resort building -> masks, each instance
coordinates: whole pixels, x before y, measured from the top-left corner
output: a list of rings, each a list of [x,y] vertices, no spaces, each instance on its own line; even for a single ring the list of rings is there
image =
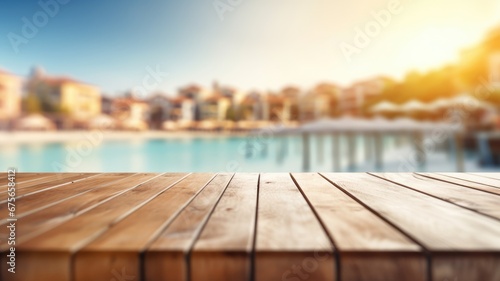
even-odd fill
[[[124,129],[139,130],[143,130],[148,129],[147,123],[149,116],[149,104],[142,100],[130,96],[128,97],[118,98],[114,99],[112,109],[112,116],[118,121],[120,128]]]
[[[200,114],[201,120],[219,121],[223,121],[227,119],[231,119],[228,115],[228,111],[231,107],[232,103],[230,98],[226,96],[218,94],[215,94],[211,96],[204,99],[200,104]]]
[[[212,92],[210,96],[204,101],[205,107],[209,108],[208,110],[204,109],[204,115],[201,119],[208,120],[206,119],[215,120],[221,120],[221,115],[224,120],[237,121],[241,118],[240,113],[240,105],[245,97],[245,93],[233,87],[225,86],[220,86],[218,82],[215,81],[212,86]],[[214,103],[217,103],[217,109],[215,109]],[[214,118],[216,114],[218,118]]]
[[[300,118],[300,108],[301,104],[300,103],[302,95],[302,93],[300,89],[296,87],[292,86],[289,86],[282,89],[280,94],[284,97],[287,103],[288,109],[288,117],[287,121],[298,121]]]
[[[14,120],[21,115],[21,88],[22,83],[20,77],[14,75],[4,71],[0,70],[0,129],[8,129],[12,128]]]
[[[183,98],[190,99],[195,101],[199,101],[209,96],[210,95],[210,91],[198,85],[194,84],[191,84],[184,87],[180,88],[178,92],[178,96]]]
[[[183,96],[179,96],[170,100],[171,104],[171,108],[169,118],[171,120],[185,123],[189,123],[195,121],[196,113],[196,104],[195,100]]]
[[[101,112],[104,114],[111,115],[112,113],[113,102],[113,98],[106,96],[102,96],[101,99]]]
[[[221,86],[217,83],[219,82],[214,82],[213,85],[213,90],[212,95],[219,95],[229,99],[232,105],[236,105],[240,103],[241,103],[245,96],[245,93],[242,92],[235,88],[226,86]]]
[[[341,112],[347,115],[355,116],[359,116],[363,114],[363,105],[381,94],[389,79],[384,77],[376,78],[359,82],[353,84],[349,87],[343,90],[340,96],[339,104]]]
[[[149,119],[150,129],[163,129],[163,122],[168,121],[170,117],[170,113],[172,109],[172,104],[171,99],[164,94],[160,93],[156,93],[147,100],[150,110]]]
[[[180,118],[186,122],[197,121],[201,121],[201,112],[200,105],[202,101],[213,94],[210,90],[200,86],[196,84],[190,84],[186,86],[179,89],[176,100],[174,100],[175,106],[173,105],[178,111],[174,114],[175,118],[172,120],[178,120],[176,118]]]
[[[262,120],[263,116],[263,99],[261,94],[257,92],[251,92],[245,96],[239,105],[239,120],[246,121],[257,121]]]
[[[291,113],[292,99],[286,97],[282,95],[275,94],[268,94],[264,97],[263,104],[263,120],[267,121],[276,122],[286,122],[291,120]]]
[[[318,119],[331,117],[339,113],[337,108],[340,92],[340,88],[335,85],[331,84],[324,83],[318,85],[304,96],[301,98],[300,107],[300,120],[303,121],[317,120]]]
[[[73,122],[78,123],[84,122],[89,119],[101,114],[101,98],[100,91],[98,87],[83,83],[67,77],[54,77],[46,76],[42,70],[36,69],[31,76],[27,85],[28,95],[36,98],[42,112],[51,116],[56,119],[69,119]]]

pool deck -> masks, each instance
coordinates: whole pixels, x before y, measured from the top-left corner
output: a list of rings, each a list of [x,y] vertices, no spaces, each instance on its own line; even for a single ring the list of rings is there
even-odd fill
[[[133,281],[139,280],[244,281],[290,280],[387,281],[477,281],[500,280],[500,173],[481,174],[463,173],[428,173],[408,174],[386,173],[316,173],[268,174],[238,173],[234,174],[186,173],[108,173],[104,174],[76,173],[52,174],[19,173],[15,175],[16,195],[7,193],[8,176],[4,172],[0,178],[0,218],[1,280]],[[15,274],[8,272],[9,235],[13,235],[7,226],[15,223]],[[15,210],[8,204],[9,196],[15,196]]]

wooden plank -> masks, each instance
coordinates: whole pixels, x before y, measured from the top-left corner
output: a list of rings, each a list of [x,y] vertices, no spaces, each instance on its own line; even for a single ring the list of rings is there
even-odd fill
[[[28,174],[27,179],[24,178],[25,173],[16,174],[16,184],[18,184],[18,189],[22,190],[26,187],[31,186],[38,184],[56,180],[79,175],[88,175],[91,173],[38,173]],[[1,187],[7,186],[6,184]],[[3,189],[2,192],[6,192]]]
[[[106,230],[112,225],[148,202],[169,187],[174,182],[178,181],[183,175],[175,174],[177,175],[154,175],[136,187],[78,216],[73,218],[41,235],[27,241],[23,244],[21,248],[37,251],[38,250],[55,250],[74,251],[80,248],[88,242],[92,240]]]
[[[16,183],[19,183],[28,181],[34,179],[43,177],[44,173],[23,173],[16,171],[15,176]],[[8,179],[9,173],[5,172],[7,171],[4,171],[0,172],[0,187],[5,187],[11,181]]]
[[[487,215],[500,220],[500,197],[495,195],[469,188],[465,188],[457,185],[435,180],[415,174],[408,174],[380,173],[373,175],[426,194],[483,214]]]
[[[84,181],[80,181],[73,184],[65,185],[55,189],[51,189],[47,191],[32,194],[31,196],[27,195],[16,200],[16,216],[18,219],[24,216],[42,209],[72,198],[72,197],[80,195],[91,190],[105,186],[115,181],[124,179],[132,174],[116,173],[114,174],[101,174]],[[0,203],[0,223],[4,223],[8,216],[7,203]]]
[[[149,281],[164,280],[177,281],[188,280],[188,266],[187,262],[189,253],[202,228],[208,219],[210,214],[214,209],[217,202],[224,192],[232,177],[230,174],[219,174],[194,198],[159,236],[155,240],[148,248],[145,257],[144,265],[145,269],[145,279]]]
[[[412,237],[432,253],[432,280],[452,280],[457,277],[468,276],[467,280],[494,280],[500,273],[500,238],[500,222],[496,220],[446,202],[367,174],[323,174],[331,181],[361,202]]]
[[[259,184],[259,191],[255,251],[255,280],[263,281],[272,280],[291,280],[295,278],[315,280],[335,280],[336,270],[333,246],[326,233],[310,207],[292,180],[289,174],[261,174]]]
[[[52,174],[46,176],[42,176],[36,179],[20,182],[16,179],[15,181],[16,185],[16,193],[25,188],[28,187],[51,181],[58,178],[57,177],[57,176],[56,176]],[[8,184],[4,185],[0,188],[0,194],[6,194],[8,191]]]
[[[141,276],[141,256],[147,246],[176,216],[214,177],[214,174],[206,173],[200,173],[191,175],[174,185],[122,220],[114,225],[107,231],[76,253],[74,259],[74,281],[81,281],[91,280],[100,281],[107,281],[114,278],[113,271],[119,271],[123,269],[131,276]]]
[[[78,174],[64,175],[56,176],[57,179],[54,178],[54,180],[42,183],[38,183],[34,185],[30,185],[29,187],[16,186],[16,198],[20,198],[29,195],[40,192],[42,192],[80,181],[86,180],[96,176],[99,174],[91,174]],[[7,193],[0,193],[0,203],[3,203],[7,201],[8,195]]]
[[[500,189],[500,180],[490,178],[486,177],[483,177],[471,174],[461,173],[439,173],[441,174],[448,177],[456,178],[472,182],[480,183],[482,184],[491,186]]]
[[[393,280],[404,281],[425,281],[427,277],[426,259],[421,247],[412,241],[396,229],[334,186],[318,174],[301,174],[291,174],[301,191],[310,203],[330,235],[333,239],[340,256],[340,281],[361,281],[365,280],[376,281],[389,281]]]
[[[113,182],[103,181],[108,174],[96,176],[71,184],[61,184],[55,187],[33,180],[39,189],[19,198],[17,233],[19,246],[17,252],[18,274],[7,274],[5,252],[0,258],[1,280],[142,280],[207,280],[207,276],[216,280],[324,280],[394,280],[422,280],[422,273],[425,269],[417,242],[424,246],[429,259],[432,280],[500,280],[500,223],[496,203],[499,188],[492,185],[498,179],[480,174],[425,175],[363,174],[327,174],[331,183],[317,174],[293,174],[296,185],[287,174],[265,174],[261,181],[259,198],[258,175],[238,174],[230,182],[230,175],[218,175],[205,188],[201,183],[197,189],[164,186],[166,181],[151,174],[134,175]],[[0,222],[0,250],[6,250],[6,226]],[[329,240],[335,241],[336,254]],[[145,185],[135,186],[149,179]],[[325,241],[315,241],[314,236]],[[337,277],[336,264],[340,266]],[[402,233],[415,241],[408,240]]]
[[[251,258],[254,236],[258,188],[258,174],[236,174],[232,179],[193,247],[190,260],[191,265],[189,281],[205,281],[209,275],[211,280],[224,281],[241,281],[250,280],[251,272]]]
[[[456,178],[446,176],[434,173],[418,173],[418,174],[429,178],[438,180],[469,188],[486,192],[493,194],[495,194],[500,195],[500,189],[487,185],[482,184],[480,183],[472,182]]]
[[[16,225],[16,240],[21,243],[24,241],[42,233],[103,203],[123,193],[136,187],[140,184],[156,176],[156,174],[136,174],[129,177],[125,178],[105,187],[99,189],[95,189],[82,195],[64,201],[47,208],[42,209],[25,216],[19,221],[23,222]],[[2,223],[0,226],[0,249],[7,249],[6,237],[7,239],[6,223]]]
[[[30,178],[30,180],[22,181],[18,181],[17,177],[16,180],[16,190],[19,191],[23,191],[25,188],[30,187],[41,184],[42,183],[48,183],[52,181],[60,180],[65,178],[72,177],[78,175],[84,175],[87,173],[58,173],[60,174],[52,173],[41,173],[35,178]],[[0,193],[4,193],[8,191],[1,189]],[[7,185],[2,186],[6,188]]]
[[[493,173],[489,172],[491,173],[468,173],[471,174],[476,175],[478,176],[490,178],[500,180],[500,173]]]
[[[41,180],[45,178],[49,178],[54,174],[46,173],[18,173],[16,172],[15,176],[15,180],[16,184],[26,184],[33,181]],[[1,176],[0,181],[0,193],[7,192],[7,191],[3,189],[6,188],[9,181],[8,178],[8,174],[6,173],[0,173]]]
[[[7,184],[11,181],[8,178],[9,174],[7,172],[3,171],[0,174],[0,187],[2,187],[2,188],[6,186],[7,186]]]
[[[19,245],[16,254],[18,263],[25,265],[26,269],[34,267],[38,269],[36,272],[30,271],[20,271],[14,276],[13,281],[22,280],[71,280],[71,255],[76,251],[103,233],[122,219],[129,215],[185,176],[178,174],[162,174],[150,179],[138,186],[104,203],[99,205],[84,213],[79,215],[48,231]],[[57,257],[56,261],[40,258],[40,253],[49,253]]]

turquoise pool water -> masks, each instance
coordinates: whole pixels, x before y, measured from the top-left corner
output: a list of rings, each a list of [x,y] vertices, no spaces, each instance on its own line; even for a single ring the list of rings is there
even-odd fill
[[[89,141],[65,142],[56,142],[40,144],[18,144],[4,145],[0,147],[0,167],[4,170],[12,166],[23,172],[190,172],[303,172],[302,138],[294,137],[281,138],[275,137],[195,137],[190,138],[149,139],[130,141],[104,141],[94,144]],[[384,141],[384,167],[376,170],[373,159],[364,152],[366,147],[362,138],[356,138],[356,152],[357,165],[348,169],[347,158],[346,139],[342,139],[340,152],[341,166],[338,171],[374,171],[381,170],[394,172],[407,170],[440,171],[455,171],[454,157],[445,151],[434,151],[427,156],[427,165],[419,167],[412,163],[412,146],[408,140],[404,141],[387,138]],[[310,171],[334,172],[332,145],[332,139],[328,136],[311,138],[311,150]],[[479,171],[484,170],[477,166],[474,157],[469,157],[466,165],[467,171]]]

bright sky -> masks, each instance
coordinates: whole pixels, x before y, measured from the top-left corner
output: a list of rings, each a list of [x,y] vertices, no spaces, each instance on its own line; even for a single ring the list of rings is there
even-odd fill
[[[162,0],[71,0],[58,11],[27,43],[18,45],[19,53],[15,53],[8,36],[10,32],[22,35],[22,16],[32,20],[34,13],[42,10],[36,1],[7,1],[0,11],[0,68],[25,76],[33,65],[41,65],[51,74],[63,74],[100,86],[105,93],[112,94],[142,86],[142,80],[148,73],[147,69],[158,67],[169,75],[151,88],[165,91],[171,94],[179,87],[191,82],[209,86],[214,80],[243,89],[278,89],[288,84],[309,87],[320,81],[332,81],[345,86],[356,80],[382,74],[400,78],[411,69],[425,70],[456,60],[460,50],[481,40],[489,29],[500,23],[500,0],[459,1],[455,0],[400,0],[401,13],[392,14],[390,22],[348,61],[339,47],[341,43],[353,44],[357,28],[363,29],[375,19],[372,14],[388,7],[392,0],[312,0],[241,0],[241,4],[224,14],[224,21],[220,20],[211,0],[166,1]],[[218,0],[223,3],[238,1]]]

